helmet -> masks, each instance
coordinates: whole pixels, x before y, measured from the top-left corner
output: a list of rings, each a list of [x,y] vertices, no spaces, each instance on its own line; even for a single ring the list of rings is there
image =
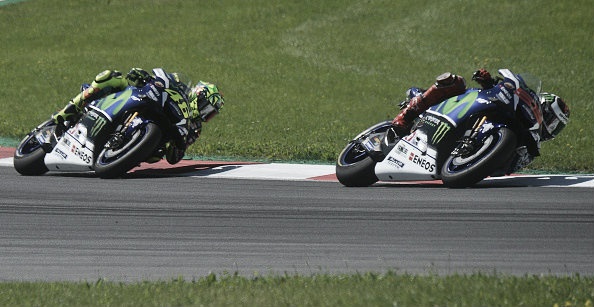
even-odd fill
[[[224,102],[223,95],[219,91],[216,85],[208,82],[201,81],[191,90],[190,99],[190,106],[193,112],[193,117],[205,122],[206,122],[219,113],[223,106]]]
[[[545,141],[556,137],[559,133],[567,124],[570,113],[568,106],[561,98],[553,94],[547,93],[542,93],[540,97],[543,117],[543,122],[544,126],[542,139]]]

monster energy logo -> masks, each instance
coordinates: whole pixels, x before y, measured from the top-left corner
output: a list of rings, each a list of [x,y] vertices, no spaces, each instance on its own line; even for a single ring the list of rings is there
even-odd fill
[[[432,142],[434,144],[438,144],[449,131],[450,130],[450,126],[446,123],[444,122],[440,122],[440,123],[434,134],[433,133]]]
[[[98,133],[98,132],[102,130],[106,123],[106,120],[102,117],[98,117],[91,130],[91,137],[95,137]]]

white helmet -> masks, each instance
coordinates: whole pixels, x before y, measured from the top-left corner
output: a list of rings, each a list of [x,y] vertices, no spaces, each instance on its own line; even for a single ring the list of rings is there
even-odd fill
[[[546,141],[557,136],[561,130],[563,130],[567,124],[570,113],[568,106],[559,96],[548,93],[542,93],[540,97],[544,128],[542,132],[542,140]]]

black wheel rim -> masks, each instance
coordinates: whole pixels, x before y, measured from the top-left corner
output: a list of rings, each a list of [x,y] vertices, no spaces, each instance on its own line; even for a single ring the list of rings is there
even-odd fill
[[[139,143],[143,139],[146,134],[147,126],[135,131],[132,135],[130,139],[128,140],[117,149],[112,149],[104,148],[99,155],[97,162],[100,165],[107,165],[119,159],[125,155]]]
[[[495,149],[497,145],[502,139],[501,132],[502,131],[498,131],[498,133],[488,136],[483,143],[482,146],[469,155],[456,157],[450,157],[447,161],[447,171],[452,174],[458,173],[480,162],[486,157]]]

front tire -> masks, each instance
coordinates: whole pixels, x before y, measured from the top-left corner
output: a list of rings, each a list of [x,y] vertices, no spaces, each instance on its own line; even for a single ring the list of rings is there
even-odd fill
[[[368,186],[378,181],[377,177],[374,170],[377,162],[373,160],[361,146],[357,141],[358,140],[368,135],[374,134],[383,135],[388,130],[391,125],[391,121],[386,121],[377,124],[367,129],[361,133],[342,150],[338,157],[336,164],[336,175],[340,183],[348,187],[359,187]]]
[[[44,160],[46,153],[36,138],[36,134],[39,130],[38,129],[49,129],[50,133],[54,133],[52,129],[53,121],[49,120],[40,125],[37,129],[32,131],[17,145],[13,159],[13,164],[16,171],[22,175],[29,176],[34,176],[41,175],[49,171],[45,164]]]
[[[135,131],[130,140],[118,148],[114,149],[103,148],[94,164],[95,173],[102,178],[115,178],[125,173],[147,159],[154,151],[159,144],[162,136],[160,128],[155,123],[148,123],[147,125]]]
[[[378,181],[378,179],[374,171],[376,163],[370,157],[366,157],[366,158],[356,163],[349,165],[340,165],[337,161],[336,168],[336,175],[340,183],[348,187],[363,187],[371,185]]]
[[[458,156],[450,155],[445,161],[442,167],[441,174],[444,185],[453,188],[462,188],[471,186],[492,174],[509,160],[512,156],[517,143],[517,137],[513,131],[508,128],[503,127],[493,134],[487,137],[480,148],[477,149],[473,154],[465,156]]]
[[[15,170],[22,175],[29,176],[36,176],[41,175],[49,171],[44,162],[44,159],[46,154],[44,150],[40,147],[30,152],[25,154],[18,147],[14,154],[13,163]]]

